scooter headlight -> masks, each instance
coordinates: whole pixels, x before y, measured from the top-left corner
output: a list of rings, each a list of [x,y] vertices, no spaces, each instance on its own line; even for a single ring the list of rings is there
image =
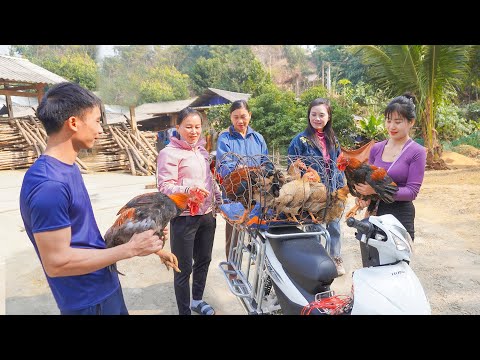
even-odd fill
[[[392,230],[391,234],[397,249],[397,250],[402,251],[408,251],[409,253],[413,253],[413,248],[412,244],[413,244],[410,234],[404,229],[397,226],[394,226],[395,230],[399,232],[398,233],[402,235],[401,237],[396,234]]]

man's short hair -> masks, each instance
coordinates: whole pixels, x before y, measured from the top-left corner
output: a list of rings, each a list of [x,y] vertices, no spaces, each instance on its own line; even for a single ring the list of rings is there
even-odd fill
[[[37,109],[37,116],[42,123],[48,135],[58,132],[62,127],[64,123],[69,117],[74,116],[82,117],[85,111],[93,108],[97,106],[101,108],[101,100],[92,92],[75,83],[68,82],[64,82],[52,86],[43,97]]]

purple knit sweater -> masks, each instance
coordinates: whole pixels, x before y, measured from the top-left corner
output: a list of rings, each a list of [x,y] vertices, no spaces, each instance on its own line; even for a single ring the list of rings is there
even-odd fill
[[[424,147],[415,142],[402,152],[399,158],[393,166],[387,173],[395,182],[400,188],[394,197],[395,201],[411,201],[415,199],[418,194],[423,181],[426,162],[426,152]],[[374,144],[371,150],[369,158],[369,163],[387,170],[393,162],[383,162],[382,156],[387,140]],[[408,146],[413,140],[409,139],[404,147]]]

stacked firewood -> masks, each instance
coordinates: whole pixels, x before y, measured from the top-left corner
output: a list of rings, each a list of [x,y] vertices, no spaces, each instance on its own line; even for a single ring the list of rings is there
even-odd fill
[[[94,171],[108,171],[124,169],[130,171],[132,175],[151,175],[155,174],[156,168],[156,160],[158,153],[155,148],[156,136],[155,132],[147,132],[133,131],[124,123],[119,123],[104,126],[104,133],[97,141],[94,150],[95,154],[90,159],[85,161],[89,168]]]
[[[16,118],[5,120],[0,120],[0,170],[23,168],[27,168],[46,150],[47,134],[40,121],[31,116],[23,118]],[[82,161],[77,158],[76,162],[82,172],[86,172],[88,169]]]
[[[0,170],[28,167],[34,162],[37,157],[35,149],[27,143],[25,139],[15,126],[10,125],[6,120],[0,120]]]
[[[106,171],[125,170],[134,175],[154,175],[156,170],[156,160],[158,153],[155,148],[156,136],[155,132],[132,131],[130,127],[124,123],[119,123],[110,125],[104,125],[104,132],[95,143],[92,155],[81,159],[77,157],[76,162],[82,172],[95,171]],[[29,117],[0,120],[0,170],[27,168],[45,151],[47,140],[47,134],[40,121],[30,115]]]

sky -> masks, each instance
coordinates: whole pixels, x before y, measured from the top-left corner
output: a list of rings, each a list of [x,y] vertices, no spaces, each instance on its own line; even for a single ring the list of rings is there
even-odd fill
[[[114,55],[113,47],[117,45],[100,45],[99,44],[100,48],[99,54],[101,58],[102,58],[106,56],[110,56]],[[0,55],[9,55],[9,46],[11,45],[0,45]]]
[[[113,48],[118,45],[98,45],[100,48],[99,54],[100,58],[102,58],[106,56],[113,56],[114,52]],[[11,45],[0,45],[0,55],[9,55],[9,46]],[[303,45],[306,47],[311,49],[312,50],[313,45]]]
[[[0,45],[0,55],[8,55],[9,53],[9,45]]]

